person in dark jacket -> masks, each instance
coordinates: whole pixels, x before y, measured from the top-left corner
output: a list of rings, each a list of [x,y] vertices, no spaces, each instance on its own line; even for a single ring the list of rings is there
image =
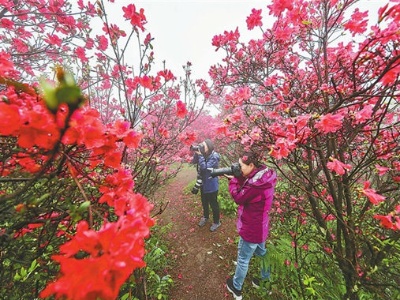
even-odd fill
[[[272,204],[277,177],[276,172],[259,162],[256,153],[251,152],[247,152],[239,159],[242,175],[237,177],[226,176],[230,178],[229,185],[229,191],[234,200],[238,205],[238,209],[237,230],[240,237],[238,247],[237,263],[235,273],[233,277],[228,279],[226,284],[229,291],[233,294],[234,298],[238,300],[242,299],[242,286],[248,271],[249,263],[252,256],[256,255],[262,258],[267,254],[265,244],[269,231],[269,214]],[[253,278],[253,286],[259,287],[260,280],[269,279],[269,270],[262,263],[261,274],[261,278]]]
[[[220,155],[214,150],[214,144],[210,139],[206,139],[205,141],[200,144],[203,151],[196,151],[193,159],[193,163],[197,163],[198,172],[202,180],[202,184],[200,189],[201,193],[201,197],[203,212],[203,217],[200,219],[199,226],[202,227],[206,225],[208,221],[209,217],[209,207],[211,206],[213,217],[213,223],[210,228],[210,231],[215,231],[221,226],[220,219],[220,209],[219,204],[217,200],[219,187],[219,178],[217,177],[212,178],[210,175],[213,168],[218,168],[220,159]]]

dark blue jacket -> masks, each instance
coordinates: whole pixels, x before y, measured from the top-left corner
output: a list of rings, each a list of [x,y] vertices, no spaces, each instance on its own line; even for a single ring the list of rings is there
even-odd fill
[[[193,163],[197,163],[198,167],[198,172],[200,173],[202,180],[202,184],[201,188],[203,193],[210,193],[218,191],[219,187],[219,180],[218,176],[213,179],[210,175],[212,170],[207,170],[210,168],[215,169],[219,167],[220,155],[214,151],[206,158],[202,155],[195,154],[193,159]]]

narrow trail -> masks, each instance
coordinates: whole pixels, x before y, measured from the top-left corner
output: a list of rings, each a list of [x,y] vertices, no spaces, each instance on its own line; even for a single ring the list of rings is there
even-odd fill
[[[200,195],[185,194],[184,189],[195,177],[195,170],[191,168],[184,168],[170,184],[156,195],[165,201],[169,201],[167,208],[157,219],[157,223],[161,225],[171,224],[172,226],[166,238],[170,250],[168,254],[174,263],[174,268],[168,271],[174,281],[174,285],[170,292],[169,299],[174,300],[215,300],[232,299],[225,286],[226,279],[234,270],[233,262],[236,258],[236,246],[235,242],[236,234],[234,218],[221,216],[222,226],[215,232],[210,232],[211,221],[204,227],[200,228],[197,224],[202,215]]]

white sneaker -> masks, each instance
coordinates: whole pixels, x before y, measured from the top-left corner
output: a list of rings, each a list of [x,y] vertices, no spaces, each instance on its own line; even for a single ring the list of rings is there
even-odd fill
[[[208,220],[207,218],[203,217],[200,219],[200,222],[198,224],[199,227],[201,227],[205,226]]]
[[[213,232],[217,230],[221,225],[220,221],[217,225],[217,223],[213,223],[210,228],[210,231]]]

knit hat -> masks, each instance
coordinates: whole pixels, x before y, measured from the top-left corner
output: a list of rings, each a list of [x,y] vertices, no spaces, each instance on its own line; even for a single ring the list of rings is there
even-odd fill
[[[205,141],[204,141],[206,144],[208,148],[208,154],[211,154],[214,150],[214,146],[213,142],[209,139],[205,139]]]

